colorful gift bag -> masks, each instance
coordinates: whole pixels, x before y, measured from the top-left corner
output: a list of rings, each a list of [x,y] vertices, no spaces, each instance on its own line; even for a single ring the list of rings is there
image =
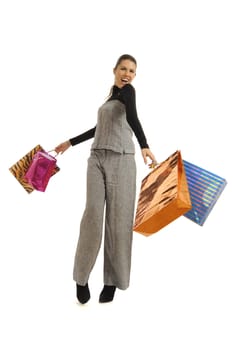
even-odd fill
[[[183,163],[180,151],[177,151],[161,163],[144,178],[142,182],[137,206],[135,220],[133,230],[147,236],[155,233],[191,209],[191,202]]]
[[[25,175],[32,162],[33,158],[37,152],[41,151],[45,152],[41,145],[38,145],[31,150],[23,157],[9,168],[9,170],[17,180],[20,183],[27,193],[31,193],[34,189],[32,185],[28,183],[29,182],[25,179]],[[57,165],[56,166],[53,171],[53,175],[57,173],[60,169]]]
[[[50,177],[51,177],[56,166],[57,161],[55,157],[54,157],[48,153],[43,151],[38,151],[34,156],[28,170],[27,171],[24,177],[29,184],[35,189],[39,191],[44,192],[45,191],[49,181]]]
[[[213,207],[224,189],[227,183],[225,179],[213,173],[191,163],[187,161],[183,160],[185,170],[192,204],[192,209],[185,213],[184,216],[190,219],[196,223],[202,226],[206,220]]]

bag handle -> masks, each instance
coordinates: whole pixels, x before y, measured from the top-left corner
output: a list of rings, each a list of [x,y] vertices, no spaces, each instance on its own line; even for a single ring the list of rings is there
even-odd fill
[[[49,153],[55,152],[54,158],[55,157],[56,157],[60,154],[58,153],[53,149],[46,152]]]
[[[153,163],[149,164],[149,168],[154,170],[156,168],[161,165],[160,164],[160,163],[151,162]]]

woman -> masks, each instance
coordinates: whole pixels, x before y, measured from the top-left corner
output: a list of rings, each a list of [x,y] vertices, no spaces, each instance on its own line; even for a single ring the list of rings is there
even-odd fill
[[[88,160],[87,177],[87,188],[86,207],[80,225],[80,233],[75,258],[73,276],[76,286],[77,299],[84,305],[90,298],[90,293],[88,283],[89,276],[93,268],[101,245],[103,222],[105,218],[104,257],[104,286],[99,298],[100,303],[109,302],[113,300],[116,288],[123,290],[129,287],[131,260],[132,238],[136,185],[135,147],[132,138],[134,132],[140,146],[145,165],[149,156],[153,164],[157,163],[153,154],[150,150],[140,122],[137,116],[135,90],[131,84],[136,74],[137,63],[134,57],[126,54],[120,56],[113,70],[115,77],[114,83],[106,102],[99,108],[98,113],[97,126],[82,134],[62,143],[55,148],[56,153],[62,153],[70,147],[94,137],[91,149],[91,154]]]

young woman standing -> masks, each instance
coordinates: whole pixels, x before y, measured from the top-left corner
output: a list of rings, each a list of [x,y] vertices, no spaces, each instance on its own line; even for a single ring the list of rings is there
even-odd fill
[[[148,145],[143,129],[137,115],[135,89],[131,84],[136,74],[137,62],[133,56],[126,54],[119,57],[113,70],[115,78],[114,84],[106,101],[99,109],[96,126],[86,132],[68,140],[55,147],[56,153],[62,153],[70,147],[94,137],[91,149],[91,153],[88,160],[86,206],[80,225],[80,232],[75,257],[73,275],[76,286],[76,292],[79,303],[85,304],[90,298],[90,292],[88,282],[90,274],[96,261],[101,244],[102,238],[103,224],[105,225],[104,246],[104,286],[98,299],[102,303],[112,301],[116,288],[124,290],[129,286],[130,277],[132,242],[132,231],[134,216],[136,185],[135,147],[132,137],[134,133],[140,146],[144,162],[147,164],[147,157],[156,164],[156,160]]]

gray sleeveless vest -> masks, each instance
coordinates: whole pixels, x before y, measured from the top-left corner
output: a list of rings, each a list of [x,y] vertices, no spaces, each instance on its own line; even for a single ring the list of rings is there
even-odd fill
[[[99,108],[98,113],[98,117],[94,141],[92,145],[91,149],[104,149],[111,150],[118,153],[128,153],[135,154],[135,146],[133,140],[133,132],[130,126],[127,121],[126,116],[126,112],[124,104],[118,100],[111,100],[106,102]]]

